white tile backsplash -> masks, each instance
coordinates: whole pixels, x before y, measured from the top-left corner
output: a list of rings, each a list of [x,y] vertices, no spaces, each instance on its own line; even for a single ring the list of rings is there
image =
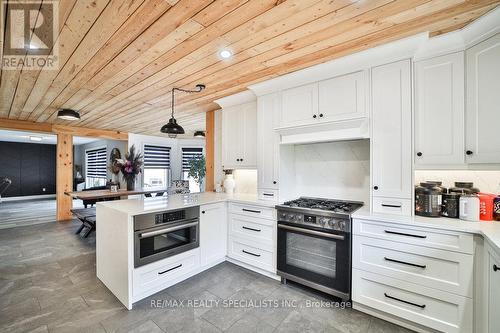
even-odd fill
[[[295,145],[295,191],[298,195],[338,199],[362,201],[369,205],[370,169],[370,147],[369,140],[356,140],[354,141],[349,141],[322,143],[302,145]],[[281,179],[282,184],[285,180]]]
[[[233,171],[233,175],[235,182],[235,187],[234,192],[237,193],[253,194],[257,194],[257,170],[251,169],[238,169]]]
[[[426,181],[442,181],[445,188],[454,187],[454,182],[459,181],[473,182],[475,187],[480,189],[482,192],[499,194],[498,191],[500,180],[500,171],[484,170],[479,171],[475,170],[415,170],[415,184]]]

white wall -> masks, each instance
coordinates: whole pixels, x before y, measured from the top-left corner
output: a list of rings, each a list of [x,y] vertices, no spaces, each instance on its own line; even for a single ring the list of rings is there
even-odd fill
[[[370,161],[369,140],[354,140],[349,141],[299,145],[294,146],[294,165],[295,175],[286,179],[280,179],[281,185],[294,189],[295,196],[303,196],[320,197],[334,199],[362,201],[369,205],[370,181]],[[284,182],[295,182],[290,184],[284,184]]]
[[[454,186],[454,182],[464,181],[474,183],[474,187],[479,188],[482,192],[499,194],[500,175],[500,171],[496,170],[482,170],[480,171],[464,170],[415,170],[415,184],[426,181],[443,181],[443,186],[449,188]]]
[[[203,147],[205,153],[205,139],[172,139],[167,137],[153,136],[142,135],[130,133],[128,142],[129,148],[134,144],[138,151],[143,152],[143,148],[145,144],[167,146],[171,147],[170,155],[171,161],[171,173],[173,181],[181,178],[182,157],[182,153],[181,151],[182,147]],[[142,174],[137,181],[136,186],[142,187]]]
[[[107,151],[108,164],[109,162],[109,155],[113,148],[118,148],[123,156],[125,153],[126,142],[117,140],[98,140],[86,144],[76,145],[74,147],[74,165],[80,165],[82,168],[82,176],[86,176],[85,163],[85,151],[94,148],[106,147]],[[111,179],[113,174],[107,169],[107,179]]]

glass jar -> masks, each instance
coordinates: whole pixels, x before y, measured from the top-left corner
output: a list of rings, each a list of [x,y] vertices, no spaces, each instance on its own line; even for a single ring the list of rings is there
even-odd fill
[[[442,189],[434,184],[430,183],[423,182],[418,186],[416,186],[415,191],[415,214],[420,216],[431,217],[440,217],[442,208]]]
[[[465,195],[466,194],[476,194],[480,192],[480,190],[476,188],[473,187],[473,182],[455,182],[455,187],[453,187],[449,189],[449,193],[457,193]]]

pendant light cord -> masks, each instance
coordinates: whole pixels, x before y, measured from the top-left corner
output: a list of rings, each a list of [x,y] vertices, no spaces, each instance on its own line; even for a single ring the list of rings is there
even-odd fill
[[[197,84],[196,87],[198,89],[194,90],[190,90],[174,87],[173,87],[171,92],[172,94],[171,107],[172,111],[171,113],[173,119],[174,117],[174,106],[175,102],[174,101],[175,92],[176,90],[181,92],[190,93],[195,93],[200,92],[205,89],[205,85],[201,84]]]

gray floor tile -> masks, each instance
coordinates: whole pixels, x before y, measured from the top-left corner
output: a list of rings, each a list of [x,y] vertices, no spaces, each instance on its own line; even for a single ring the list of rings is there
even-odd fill
[[[126,332],[130,333],[163,333],[163,332],[152,320],[148,320],[131,329]]]
[[[247,314],[234,323],[226,332],[233,333],[272,333],[275,329],[274,327],[260,320],[256,317]]]

